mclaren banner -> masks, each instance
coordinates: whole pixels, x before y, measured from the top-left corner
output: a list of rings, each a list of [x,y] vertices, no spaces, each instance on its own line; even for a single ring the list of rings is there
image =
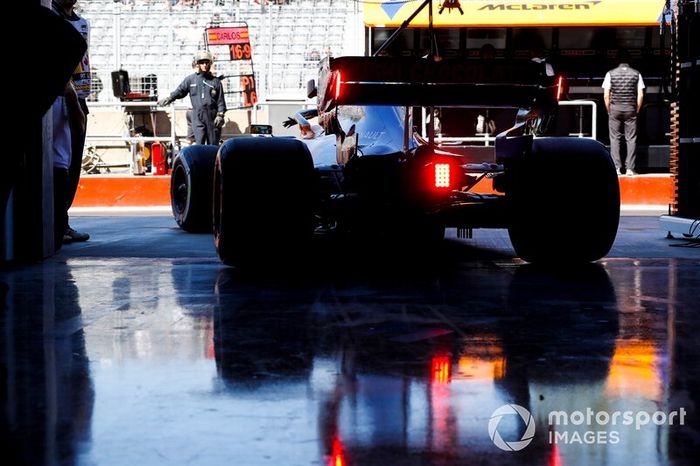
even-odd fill
[[[554,26],[641,26],[659,24],[665,0],[479,0],[433,0],[433,24],[437,27]],[[418,7],[423,0],[411,1],[388,0],[364,4],[364,21],[367,26],[378,27],[399,27]],[[428,27],[428,8],[426,7],[411,23],[411,27]]]

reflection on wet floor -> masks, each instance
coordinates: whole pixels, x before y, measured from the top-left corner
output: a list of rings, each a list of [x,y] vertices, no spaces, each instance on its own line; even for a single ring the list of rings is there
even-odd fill
[[[428,266],[408,262],[361,271],[333,267],[313,275],[281,273],[276,277],[249,276],[210,260],[76,258],[0,272],[3,290],[0,390],[2,430],[11,464],[116,464],[453,465],[474,464],[623,465],[692,464],[700,447],[698,412],[698,323],[696,290],[700,289],[698,260],[660,259],[615,259],[576,270],[544,271],[506,257]],[[685,411],[683,425],[599,425],[551,425],[550,412],[582,413]],[[496,408],[512,403],[531,412],[535,436],[521,451],[501,451],[492,441],[488,425]],[[505,415],[496,426],[500,439],[511,445],[525,437],[529,420]]]

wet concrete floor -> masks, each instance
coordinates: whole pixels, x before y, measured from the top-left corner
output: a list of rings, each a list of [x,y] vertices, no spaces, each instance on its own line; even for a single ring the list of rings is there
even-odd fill
[[[55,257],[38,264],[0,269],[0,436],[3,440],[2,464],[157,465],[465,465],[469,464],[606,465],[694,465],[700,451],[700,248],[683,240],[666,240],[653,217],[623,217],[617,242],[607,259],[582,268],[538,269],[515,259],[505,231],[476,231],[473,240],[449,239],[441,250],[420,253],[388,247],[355,248],[326,245],[305,263],[251,274],[221,265],[215,256],[211,236],[181,233],[169,217],[78,217],[71,224],[93,235],[88,243],[68,245]]]

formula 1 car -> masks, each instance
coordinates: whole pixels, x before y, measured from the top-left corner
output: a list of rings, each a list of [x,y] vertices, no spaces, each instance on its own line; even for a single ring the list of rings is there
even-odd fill
[[[309,242],[314,235],[341,232],[352,238],[366,230],[395,234],[397,238],[427,244],[443,239],[445,227],[456,227],[467,236],[473,228],[507,228],[515,251],[525,262],[542,263],[595,261],[607,254],[615,238],[619,220],[620,200],[617,174],[606,147],[595,141],[578,138],[537,137],[538,132],[556,109],[562,81],[547,71],[545,65],[530,60],[474,63],[426,58],[344,57],[323,59],[317,86],[311,81],[309,96],[317,96],[320,130],[310,134],[312,138],[246,137],[229,139],[221,146],[194,146],[184,149],[174,161],[171,192],[174,217],[183,229],[192,231],[213,228],[216,249],[223,263],[242,266],[266,259],[277,259]],[[432,117],[425,140],[414,133],[413,110],[422,107],[432,116],[434,107],[506,107],[519,109],[513,128],[496,137],[494,158],[480,161],[468,148],[442,147],[435,143]],[[476,194],[473,188],[484,179],[491,179],[496,194]],[[309,130],[303,111],[294,119]]]

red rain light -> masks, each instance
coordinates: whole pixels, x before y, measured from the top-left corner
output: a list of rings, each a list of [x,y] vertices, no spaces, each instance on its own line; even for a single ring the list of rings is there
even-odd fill
[[[343,451],[343,447],[339,439],[335,438],[333,441],[332,446],[331,456],[329,462],[329,466],[348,466],[344,456]]]
[[[342,72],[338,71],[336,76],[335,89],[335,99],[337,99],[340,97],[341,85],[341,73]]]
[[[555,443],[553,446],[550,456],[549,461],[549,466],[563,466],[562,460],[558,450],[558,445]]]
[[[563,93],[563,84],[564,77],[560,75],[557,80],[557,91],[556,98],[558,102],[560,100]]]
[[[434,165],[434,186],[437,188],[450,188],[450,165],[446,163],[438,163]]]
[[[431,365],[431,378],[433,382],[444,384],[448,383],[450,381],[451,371],[451,362],[449,356],[436,356],[432,358]]]

